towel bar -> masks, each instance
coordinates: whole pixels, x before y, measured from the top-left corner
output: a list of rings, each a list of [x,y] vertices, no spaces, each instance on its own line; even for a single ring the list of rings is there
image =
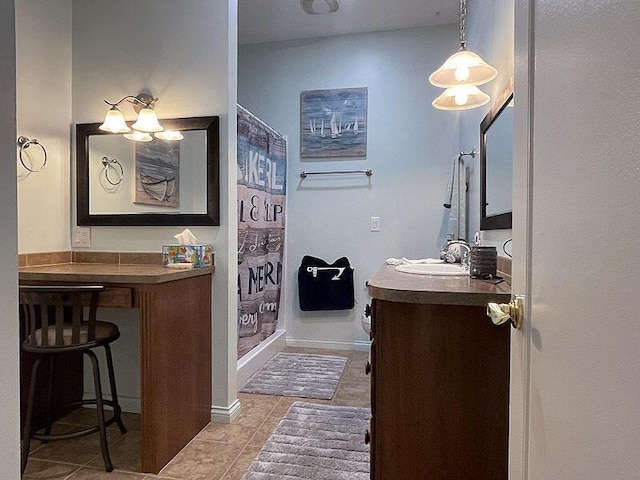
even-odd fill
[[[304,170],[300,172],[300,177],[304,179],[305,178],[310,175],[324,175],[343,174],[364,173],[369,177],[373,175],[373,169],[367,169],[365,170],[350,170],[332,171],[310,172],[304,171]]]

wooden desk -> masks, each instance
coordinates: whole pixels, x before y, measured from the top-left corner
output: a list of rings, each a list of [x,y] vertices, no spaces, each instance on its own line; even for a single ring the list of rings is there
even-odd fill
[[[158,473],[210,420],[211,396],[211,288],[213,267],[189,270],[173,270],[154,265],[91,264],[70,263],[44,266],[23,267],[19,268],[19,281],[24,284],[79,284],[88,283],[105,285],[106,289],[101,300],[101,306],[140,309],[141,400],[141,466],[144,473]]]

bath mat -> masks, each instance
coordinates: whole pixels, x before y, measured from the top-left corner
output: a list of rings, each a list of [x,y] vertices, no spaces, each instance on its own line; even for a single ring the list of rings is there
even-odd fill
[[[368,427],[371,413],[369,408],[336,406],[303,402],[294,402],[283,419],[271,435],[241,480],[369,480],[369,448],[364,441],[364,433]]]
[[[249,379],[245,385],[240,391],[244,393],[253,393],[321,399],[332,399],[347,361],[346,357],[323,355],[281,353],[277,354]]]

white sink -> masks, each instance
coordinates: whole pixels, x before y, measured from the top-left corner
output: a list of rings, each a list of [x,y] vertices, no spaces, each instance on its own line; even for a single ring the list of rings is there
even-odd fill
[[[464,269],[464,267],[460,264],[451,264],[443,263],[441,264],[409,264],[399,265],[395,267],[396,270],[401,272],[413,274],[425,275],[448,276],[469,276],[469,271]]]

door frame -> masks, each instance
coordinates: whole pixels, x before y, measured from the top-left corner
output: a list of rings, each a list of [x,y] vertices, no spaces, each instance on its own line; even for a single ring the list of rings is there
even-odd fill
[[[524,295],[524,314],[522,330],[512,330],[511,338],[510,383],[509,480],[528,480],[530,412],[530,355],[532,330],[531,261],[533,178],[533,120],[534,106],[533,102],[535,69],[534,0],[516,0],[514,12],[514,47],[515,51],[514,78],[514,124],[513,173],[512,280],[512,295]]]

